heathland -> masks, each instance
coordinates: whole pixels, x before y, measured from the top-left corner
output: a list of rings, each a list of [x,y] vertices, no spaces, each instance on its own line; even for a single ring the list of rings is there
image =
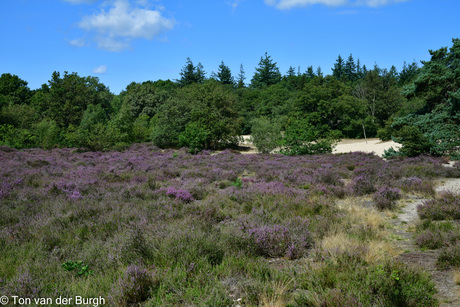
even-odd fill
[[[8,147],[0,147],[0,207],[0,288],[3,295],[25,297],[65,297],[104,298],[109,306],[170,306],[174,305],[247,306],[434,306],[440,302],[455,302],[460,265],[459,196],[451,193],[435,194],[436,179],[460,178],[459,163],[449,167],[443,159],[428,157],[404,158],[385,160],[375,155],[358,152],[338,155],[288,156],[277,154],[244,155],[228,150],[219,153],[206,151],[193,155],[186,150],[162,150],[152,145],[132,145],[123,152],[83,152],[73,149],[27,149],[19,151]],[[415,199],[425,199],[417,209],[421,220],[414,223],[399,222],[399,216]],[[417,265],[411,256],[436,252],[431,268]],[[437,281],[435,276],[447,272],[452,283],[448,286]],[[414,245],[409,248],[400,242]]]

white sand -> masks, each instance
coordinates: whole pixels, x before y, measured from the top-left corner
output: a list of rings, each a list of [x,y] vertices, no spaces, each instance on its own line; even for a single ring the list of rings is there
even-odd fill
[[[346,153],[351,152],[360,151],[368,153],[374,152],[376,155],[381,156],[384,154],[384,150],[388,150],[391,146],[395,149],[399,149],[402,145],[393,141],[382,142],[379,138],[371,138],[366,140],[362,139],[345,139],[338,143],[332,153]]]
[[[388,150],[391,146],[392,148],[397,149],[401,147],[401,144],[391,141],[383,142],[377,138],[371,138],[366,140],[362,139],[344,139],[337,144],[332,153],[347,153],[351,152],[360,151],[370,153],[374,152],[376,155],[381,156],[384,154],[384,150]],[[250,135],[243,135],[243,140],[240,145],[251,148],[251,150],[241,153],[248,154],[252,154],[257,153],[257,150],[250,141]]]

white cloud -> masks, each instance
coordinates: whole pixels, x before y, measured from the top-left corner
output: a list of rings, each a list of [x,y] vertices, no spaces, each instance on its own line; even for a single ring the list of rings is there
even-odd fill
[[[157,36],[161,33],[167,30],[171,30],[174,26],[174,20],[163,17],[162,13],[159,9],[153,10],[137,6],[133,8],[128,0],[116,0],[108,11],[104,10],[97,14],[84,17],[79,24],[79,27],[89,32],[97,32],[96,41],[100,48],[111,51],[119,51],[128,48],[132,39],[151,39]]]
[[[98,74],[105,74],[107,71],[107,67],[106,65],[102,65],[98,67],[93,69],[93,73]]]
[[[243,0],[231,0],[233,1],[228,1],[227,4],[231,7],[234,12],[236,9],[242,1]]]
[[[274,6],[281,10],[286,10],[291,9],[295,7],[300,7],[317,4],[320,4],[333,7],[344,6],[360,6],[377,7],[393,3],[403,2],[408,0],[264,0],[267,5]]]
[[[84,39],[82,38],[78,39],[75,39],[70,41],[69,43],[74,46],[77,47],[82,47],[86,45],[86,43]]]

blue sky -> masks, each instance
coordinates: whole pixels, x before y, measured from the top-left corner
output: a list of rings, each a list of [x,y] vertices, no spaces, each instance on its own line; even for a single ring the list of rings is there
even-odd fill
[[[460,37],[460,1],[456,0],[207,0],[200,1],[178,0],[5,0],[0,3],[0,32],[2,40],[0,51],[0,73],[12,73],[27,81],[31,89],[38,88],[49,80],[53,71],[77,72],[81,76],[96,76],[116,94],[133,81],[139,82],[162,79],[176,79],[189,56],[195,65],[201,62],[208,76],[217,69],[222,59],[236,76],[242,63],[249,82],[261,57],[266,52],[276,61],[283,75],[290,66],[300,67],[302,72],[309,66],[320,67],[328,75],[338,55],[347,58],[350,53],[371,69],[376,62],[382,69],[394,65],[400,70],[404,61],[410,62],[430,59],[428,50],[452,45],[451,39]]]

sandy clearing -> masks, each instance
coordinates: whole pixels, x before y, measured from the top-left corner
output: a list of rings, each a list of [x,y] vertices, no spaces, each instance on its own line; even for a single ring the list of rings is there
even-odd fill
[[[377,138],[370,138],[366,140],[362,139],[344,139],[339,142],[336,146],[333,151],[334,154],[342,153],[346,153],[359,151],[369,153],[373,152],[377,155],[381,157],[383,155],[385,150],[387,150],[391,147],[397,149],[401,147],[401,144],[391,141],[384,142]],[[242,142],[240,142],[240,146],[249,147],[250,149],[241,153],[248,154],[253,154],[257,153],[257,150],[250,140],[250,135],[242,135]]]
[[[399,149],[402,145],[393,141],[388,141],[384,142],[377,138],[371,138],[366,140],[362,139],[345,139],[339,142],[335,148],[334,147],[333,153],[346,153],[359,151],[369,153],[373,152],[380,157],[385,153],[383,152],[391,147],[395,149]]]

